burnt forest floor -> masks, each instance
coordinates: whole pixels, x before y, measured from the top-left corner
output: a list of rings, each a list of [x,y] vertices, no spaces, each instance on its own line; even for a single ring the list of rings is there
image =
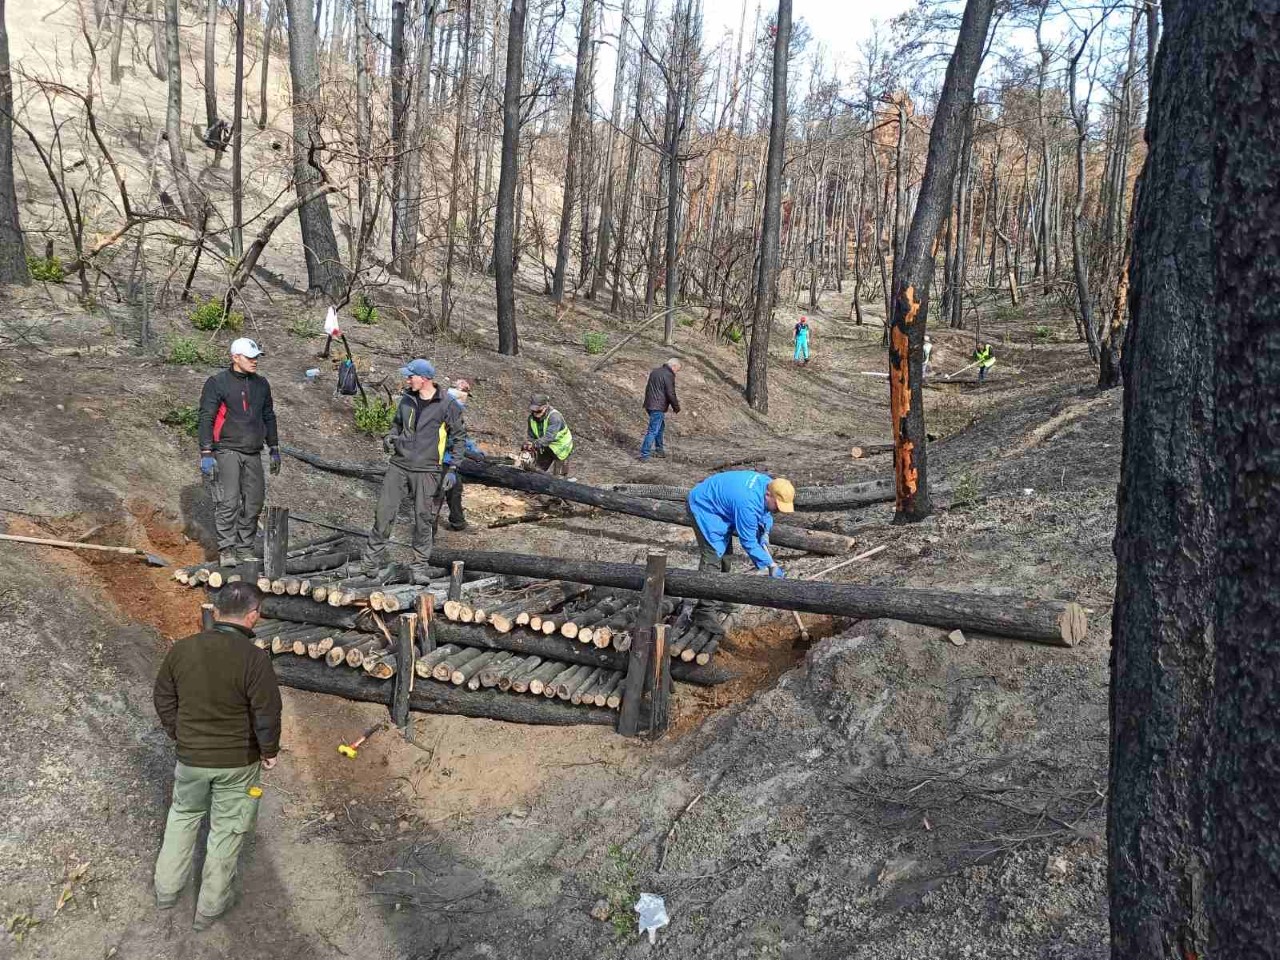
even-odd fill
[[[884,552],[836,575],[855,582],[997,589],[1078,599],[1091,613],[1088,639],[1070,651],[972,635],[957,647],[939,630],[895,622],[812,621],[813,645],[800,648],[794,622],[775,611],[749,611],[722,649],[741,679],[721,689],[676,688],[674,733],[657,745],[622,740],[604,728],[538,728],[436,716],[415,718],[412,742],[381,734],[348,763],[334,748],[379,718],[379,708],[286,690],[283,762],[266,779],[261,821],[244,863],[244,901],[208,933],[190,932],[191,897],[168,915],[155,911],[148,879],[163,827],[173,755],[150,709],[150,682],[169,641],[195,628],[199,596],[132,560],[0,546],[0,714],[5,721],[0,788],[0,957],[615,957],[1104,957],[1106,950],[1104,837],[1111,548],[1120,446],[1120,392],[1101,394],[1072,324],[1033,304],[1019,312],[984,303],[983,324],[1000,360],[988,385],[942,379],[966,363],[973,333],[939,330],[926,399],[938,512],[920,525],[892,526],[889,505],[814,518]],[[768,417],[750,412],[741,398],[746,347],[711,340],[691,315],[672,349],[645,333],[596,370],[582,335],[598,329],[616,345],[624,326],[580,301],[559,318],[537,291],[520,291],[521,356],[498,358],[486,283],[476,278],[448,336],[415,336],[388,303],[379,326],[347,325],[367,385],[392,382],[403,358],[429,355],[446,378],[473,380],[468,426],[488,451],[509,454],[522,434],[527,393],[544,389],[569,420],[578,443],[573,473],[584,481],[691,483],[730,460],[816,484],[888,476],[890,458],[850,459],[853,443],[888,440],[886,380],[878,326],[856,327],[832,313],[812,312],[814,360],[802,369],[790,364],[790,311],[776,319]],[[11,294],[0,328],[0,516],[8,532],[127,543],[193,563],[211,546],[194,440],[159,422],[195,401],[211,368],[174,365],[137,346],[136,317],[113,309],[83,310],[60,288],[40,286]],[[323,312],[298,297],[257,308],[249,333],[264,343],[284,440],[336,459],[380,460],[377,441],[356,431],[349,398],[332,397],[333,368],[314,359],[320,340],[287,332]],[[468,486],[465,500],[475,533],[440,533],[449,544],[629,561],[662,544],[677,565],[693,565],[691,532],[577,507],[542,521],[489,530],[488,523],[546,507],[536,498]],[[287,461],[267,501],[364,527],[377,489]],[[678,383],[684,410],[667,428],[672,459],[641,465],[634,458],[644,426],[640,402],[647,370],[672,354],[687,361]],[[631,904],[640,890],[664,895],[672,920],[653,947],[637,939]],[[185,311],[175,306],[155,316],[155,341],[185,330]],[[793,576],[817,571],[832,560],[782,555]]]

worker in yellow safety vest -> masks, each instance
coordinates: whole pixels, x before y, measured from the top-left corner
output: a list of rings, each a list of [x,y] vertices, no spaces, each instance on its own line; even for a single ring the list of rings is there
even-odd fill
[[[973,353],[970,360],[978,366],[979,382],[984,382],[987,370],[991,367],[995,365],[996,361],[994,357],[991,344],[983,342]]]
[[[545,472],[549,471],[556,476],[566,476],[568,472],[568,462],[573,450],[573,440],[572,435],[562,414],[550,405],[547,395],[535,392],[530,399],[527,439],[521,448],[532,455],[531,467]]]

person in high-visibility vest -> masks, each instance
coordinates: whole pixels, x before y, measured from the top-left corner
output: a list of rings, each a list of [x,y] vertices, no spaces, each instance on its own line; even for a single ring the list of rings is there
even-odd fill
[[[573,439],[564,417],[559,411],[550,406],[549,399],[545,394],[535,393],[530,400],[527,437],[522,449],[533,454],[533,466],[542,471],[551,471],[553,475],[565,477],[568,473],[568,462],[573,450]]]
[[[971,356],[971,361],[978,365],[978,369],[979,383],[984,382],[987,370],[991,367],[995,365],[996,361],[994,357],[991,345],[984,342],[976,349]]]

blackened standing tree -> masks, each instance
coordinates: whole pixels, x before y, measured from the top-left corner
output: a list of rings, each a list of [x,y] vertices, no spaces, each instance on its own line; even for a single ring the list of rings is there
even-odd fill
[[[450,190],[445,229],[447,237],[444,270],[441,285],[441,329],[448,329],[454,306],[454,289],[453,270],[457,246],[460,203],[459,192],[464,187],[463,160],[467,151],[469,127],[469,110],[472,54],[473,14],[472,0],[463,0],[463,34],[460,52],[461,73],[456,90],[457,105],[453,151],[450,169]]]
[[[562,302],[570,253],[572,224],[575,202],[579,189],[578,176],[579,154],[582,150],[582,128],[586,120],[587,105],[590,92],[588,88],[593,29],[592,18],[596,0],[582,0],[575,78],[568,137],[561,217],[558,236],[557,253],[552,286],[552,298],[558,304]]]
[[[353,273],[359,274],[363,263],[365,250],[372,232],[375,219],[376,187],[371,181],[370,161],[372,132],[371,82],[373,51],[367,0],[354,0],[353,9],[357,87],[355,140],[357,149],[358,199],[360,217],[352,266]]]
[[[623,294],[623,281],[622,274],[625,250],[631,231],[632,212],[634,208],[634,186],[637,174],[640,144],[640,128],[644,109],[647,105],[647,81],[648,65],[644,51],[650,47],[656,16],[656,0],[647,0],[640,42],[640,54],[637,63],[634,107],[627,137],[628,145],[619,227],[613,253],[612,269],[613,287],[610,308],[610,313],[617,313],[620,308]]]
[[[232,136],[232,207],[233,211],[231,239],[232,255],[238,259],[243,255],[243,186],[242,171],[244,72],[244,58],[245,0],[237,0],[236,21],[235,73]]]
[[[286,0],[269,0],[269,7],[267,11],[263,33],[263,44],[260,73],[260,108],[257,123],[258,129],[265,129],[268,119],[268,81],[271,46],[276,25],[280,18],[282,5]]]
[[[596,261],[591,285],[588,295],[593,299],[598,296],[604,286],[612,243],[614,187],[615,183],[614,154],[617,137],[615,131],[620,128],[624,91],[624,85],[627,51],[627,32],[630,28],[630,0],[623,0],[616,50],[616,60],[612,108],[606,134],[607,139],[604,160],[604,172],[605,182],[601,205],[596,250]]]
[[[206,130],[213,131],[219,119],[218,114],[216,80],[216,34],[219,0],[206,0],[205,13],[204,48],[204,97],[206,116]],[[222,155],[222,148],[215,148],[214,165],[219,165]]]
[[[413,239],[408,236],[409,220],[404,185],[406,165],[416,161],[416,153],[412,157],[407,156],[409,148],[406,135],[408,116],[408,90],[405,23],[407,2],[403,0],[392,0],[390,60],[390,128],[392,159],[392,233],[392,267],[395,272],[403,274],[407,271],[407,260]]]
[[[5,12],[5,0],[0,0],[0,283],[26,285],[29,281],[29,273],[25,257],[25,247],[22,235],[13,169],[12,113],[13,109],[12,83],[10,70]]]
[[[750,406],[761,413],[768,413],[768,354],[780,244],[781,202],[781,183],[787,122],[787,80],[788,54],[792,29],[792,0],[779,0],[773,64],[773,95],[765,186],[765,196],[751,338],[748,359],[746,397]]]
[[[165,0],[166,44],[168,60],[168,90],[166,120],[166,131],[171,165],[184,216],[193,227],[202,229],[205,204],[202,194],[190,177],[183,144],[182,123],[182,66],[179,27],[179,0]]]
[[[167,58],[165,34],[165,16],[163,0],[150,0],[150,16],[152,36],[152,69],[156,77],[162,82],[167,81]]]
[[[1263,957],[1273,955],[1279,865],[1276,737],[1280,698],[1273,672],[1280,645],[1280,569],[1274,558],[1280,533],[1280,362],[1275,345],[1279,272],[1273,255],[1278,227],[1260,188],[1280,175],[1276,111],[1278,29],[1273,4],[1258,0],[1165,1],[1165,30],[1152,79],[1146,138],[1149,148],[1135,210],[1128,327],[1122,356],[1125,420],[1116,545],[1118,575],[1113,624],[1109,838],[1112,956],[1120,960],[1170,957]]]
[[[521,92],[523,73],[526,0],[512,0],[509,16],[506,72],[503,100],[503,128],[494,242],[494,265],[497,301],[497,322],[500,354],[513,356],[519,353],[518,333],[515,312],[514,278],[515,198],[519,174],[518,168]]]
[[[322,108],[316,33],[308,0],[286,0],[292,92],[294,184],[299,200],[303,202],[298,211],[310,291],[326,293],[333,300],[341,299],[344,280],[327,196],[311,196],[327,179],[319,163],[319,154],[324,144],[320,120]]]
[[[893,307],[889,332],[890,404],[893,431],[896,490],[895,522],[916,522],[931,514],[927,475],[927,455],[922,390],[923,345],[934,264],[933,245],[943,218],[947,213],[977,76],[986,46],[995,0],[967,0],[956,45],[948,66],[931,130],[925,169],[900,265],[895,265]]]

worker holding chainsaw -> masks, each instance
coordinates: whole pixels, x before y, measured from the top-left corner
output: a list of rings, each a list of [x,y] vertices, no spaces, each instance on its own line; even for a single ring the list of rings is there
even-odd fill
[[[177,759],[171,805],[153,877],[158,908],[174,909],[190,878],[194,850],[204,818],[209,817],[208,838],[193,928],[201,931],[232,906],[239,854],[245,838],[254,832],[258,813],[261,770],[275,767],[281,739],[281,698],[269,655],[253,644],[253,627],[258,620],[261,595],[255,585],[242,581],[229,584],[216,593],[213,628],[174,642],[163,662],[154,685],[154,707],[167,736],[176,742]]]
[[[400,371],[408,382],[397,407],[390,432],[383,438],[383,447],[390,457],[375,513],[375,518],[362,559],[363,572],[372,576],[382,567],[392,526],[401,504],[406,497],[412,498],[414,507],[413,570],[415,580],[426,582],[434,533],[434,519],[452,483],[456,481],[456,464],[463,455],[466,437],[461,408],[434,381],[435,367],[426,359],[415,359]],[[446,452],[452,455],[451,463],[445,463]]]
[[[278,474],[281,464],[276,418],[269,381],[257,373],[259,358],[265,353],[254,340],[242,336],[231,343],[231,366],[207,379],[201,394],[198,422],[201,474],[210,485],[215,503],[215,523],[220,565],[227,568],[256,558],[255,539],[259,517],[266,498],[262,458],[264,444],[269,450],[271,475]]]
[[[545,472],[549,470],[556,476],[566,476],[568,472],[568,462],[573,450],[573,438],[563,415],[550,404],[548,395],[536,393],[531,396],[526,440],[521,450],[530,456],[524,459],[527,468]]]
[[[463,505],[463,482],[456,472],[446,476],[446,483],[451,475],[453,479],[452,484],[446,488],[446,500],[449,510],[448,527],[451,531],[460,532],[468,530],[469,526],[466,520]],[[465,415],[465,408],[470,398],[471,389],[469,381],[460,378],[447,392],[448,396]],[[464,442],[464,456],[473,459],[482,460],[484,455],[477,443],[468,436]],[[447,467],[454,464],[452,451],[446,450],[443,461]]]
[[[793,513],[795,493],[793,484],[785,478],[771,478],[766,474],[746,470],[722,472],[707,478],[693,488],[687,498],[688,509],[694,520],[694,530],[699,550],[699,571],[729,572],[732,538],[736,536],[741,547],[758,571],[776,578],[785,578],[785,572],[769,553],[768,536],[773,524],[772,513]],[[700,601],[694,615],[694,624],[713,633],[724,633],[718,613],[729,611],[728,605],[710,601]]]

